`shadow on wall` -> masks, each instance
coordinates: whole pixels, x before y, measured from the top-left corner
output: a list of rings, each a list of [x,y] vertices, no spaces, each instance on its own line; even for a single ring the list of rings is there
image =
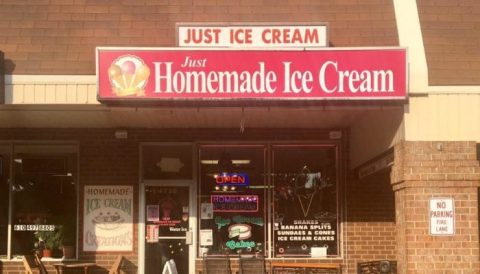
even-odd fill
[[[0,104],[4,104],[5,102],[5,75],[12,74],[15,68],[15,64],[12,60],[8,59],[4,59],[4,53],[0,51]]]
[[[480,161],[480,143],[477,143],[476,147],[477,149],[477,161]]]
[[[4,74],[13,74],[14,71],[16,66],[14,62],[12,60],[8,59],[3,59],[3,68]]]
[[[391,168],[386,168],[386,169],[379,171],[360,180],[356,179],[354,175],[351,176],[346,188],[347,202],[347,209],[348,222],[391,222],[395,223],[395,196],[390,181],[390,176]]]
[[[0,104],[4,104],[5,102],[5,66],[4,53],[0,51]]]
[[[121,262],[119,274],[137,274],[138,272],[138,268],[136,264],[128,259],[124,256],[123,257],[122,262]],[[105,267],[96,265],[98,266],[91,269],[89,273],[94,273],[98,274],[103,273],[103,274],[108,273],[112,270],[110,266]],[[77,269],[68,269],[68,273],[79,273],[77,274],[83,273],[83,269],[81,269],[77,271]],[[0,269],[0,274],[2,273],[1,268]]]
[[[120,273],[123,274],[136,274],[137,272],[137,265],[128,259],[124,257],[121,268]]]

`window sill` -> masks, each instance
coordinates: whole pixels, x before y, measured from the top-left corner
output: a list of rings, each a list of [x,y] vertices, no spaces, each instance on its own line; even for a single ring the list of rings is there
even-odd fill
[[[41,260],[45,262],[73,262],[78,261],[78,258],[67,258],[69,259],[63,258],[49,258],[43,257]],[[17,256],[11,259],[4,258],[0,258],[0,262],[21,262],[22,260],[22,256]]]

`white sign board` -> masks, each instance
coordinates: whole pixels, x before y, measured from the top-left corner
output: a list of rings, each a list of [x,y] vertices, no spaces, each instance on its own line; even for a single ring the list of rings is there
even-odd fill
[[[430,211],[429,213],[430,219],[430,234],[436,236],[446,236],[455,234],[455,219],[454,202],[453,198],[431,198],[429,202],[430,203],[429,207]]]
[[[146,225],[146,242],[149,243],[155,243],[159,242],[159,229],[158,225]]]
[[[84,222],[83,251],[133,251],[133,186],[108,185],[98,186],[85,186],[84,191]]]
[[[177,45],[181,47],[238,47],[247,48],[272,47],[276,48],[295,47],[324,47],[328,46],[327,33],[327,29],[326,25],[283,25],[279,24],[265,25],[210,25],[206,24],[198,25],[187,25],[177,24]]]
[[[210,229],[204,229],[200,230],[200,245],[203,246],[212,246],[213,244],[213,231]]]

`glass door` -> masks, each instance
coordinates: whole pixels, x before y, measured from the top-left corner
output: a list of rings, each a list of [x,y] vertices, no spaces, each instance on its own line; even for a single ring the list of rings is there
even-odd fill
[[[8,253],[9,239],[8,234],[9,212],[10,190],[9,192],[10,180],[10,155],[11,147],[7,145],[0,145],[0,259],[9,259]]]
[[[145,274],[164,273],[164,270],[168,270],[168,273],[189,274],[189,252],[192,241],[192,235],[190,223],[191,216],[190,189],[190,185],[145,185],[145,202],[144,206],[145,226],[145,257]]]

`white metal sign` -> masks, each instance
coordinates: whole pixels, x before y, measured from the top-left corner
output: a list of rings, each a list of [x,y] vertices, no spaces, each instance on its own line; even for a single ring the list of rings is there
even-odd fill
[[[436,236],[447,236],[455,234],[455,219],[454,202],[453,198],[431,198],[429,202],[430,204],[429,206],[430,210],[429,214],[430,218],[430,234]]]
[[[238,47],[247,48],[270,47],[325,47],[328,45],[327,38],[327,28],[325,24],[321,25],[282,25],[278,24],[264,25],[226,25],[192,24],[189,25],[177,24],[177,45],[181,47]]]

